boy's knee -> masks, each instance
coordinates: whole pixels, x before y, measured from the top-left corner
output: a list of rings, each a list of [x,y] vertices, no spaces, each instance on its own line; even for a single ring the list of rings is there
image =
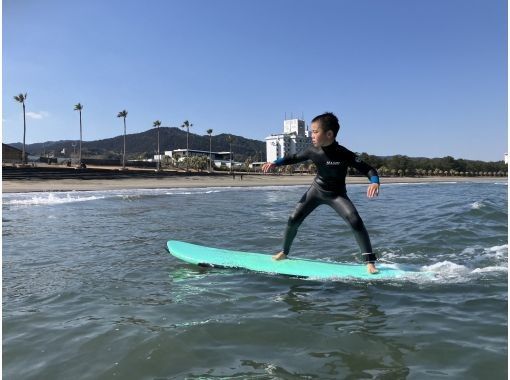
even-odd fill
[[[297,214],[293,214],[289,216],[287,224],[290,228],[291,227],[299,226],[302,222],[301,218]]]

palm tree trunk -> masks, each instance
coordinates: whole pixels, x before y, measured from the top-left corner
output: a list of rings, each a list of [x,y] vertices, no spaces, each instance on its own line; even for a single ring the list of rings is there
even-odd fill
[[[81,109],[80,112],[80,138],[79,155],[79,164],[81,167],[82,161],[82,120]]]
[[[160,159],[161,161],[160,152],[160,140],[159,127],[158,125],[157,132],[158,149],[158,154],[157,169],[159,172],[160,168]]]
[[[186,158],[187,156],[186,163],[186,171],[189,171],[189,127],[187,127],[187,147]]]
[[[24,127],[23,140],[22,159],[22,164],[25,164],[26,162],[25,144],[26,128],[26,124],[25,109],[25,105],[23,102],[23,109]]]
[[[210,134],[210,148],[209,165],[209,170],[211,173],[212,169],[212,137]]]
[[[126,121],[124,116],[124,143],[123,160],[123,169],[125,169],[125,165],[126,151]]]

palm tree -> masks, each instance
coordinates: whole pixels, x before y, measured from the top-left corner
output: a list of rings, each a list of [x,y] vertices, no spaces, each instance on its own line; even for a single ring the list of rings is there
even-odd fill
[[[159,129],[161,125],[161,121],[160,120],[156,120],[153,124],[153,126],[157,128],[157,148],[158,146],[157,152],[158,156],[157,165],[157,171],[161,170],[160,169],[160,158],[161,160],[160,153],[160,131]]]
[[[126,118],[128,113],[126,110],[122,110],[124,111],[119,112],[117,116],[118,117],[120,118],[121,117],[123,118],[124,126],[124,140],[123,159],[123,169],[125,169],[126,148]]]
[[[182,128],[186,128],[187,132],[187,144],[186,157],[189,157],[189,128],[193,126],[193,124],[189,123],[188,119],[187,121],[186,119],[181,127]],[[186,165],[186,169],[188,172],[189,168],[189,160],[186,160],[187,164]]]
[[[250,157],[246,159],[244,163],[245,169],[249,174],[250,171],[250,166],[253,162],[253,160],[250,155]]]
[[[22,164],[26,164],[25,147],[26,127],[25,105],[25,101],[27,98],[27,93],[23,94],[21,93],[18,95],[13,97],[17,102],[22,103],[23,109],[24,128],[23,139],[22,160]]]
[[[213,129],[209,129],[206,131],[210,138],[210,146],[209,163],[209,170],[211,173],[212,169],[212,135]]]
[[[82,162],[82,113],[83,105],[80,104],[82,103],[79,103],[74,106],[74,110],[77,111],[75,110],[79,111],[80,119],[80,135],[79,154],[79,164],[81,168]]]

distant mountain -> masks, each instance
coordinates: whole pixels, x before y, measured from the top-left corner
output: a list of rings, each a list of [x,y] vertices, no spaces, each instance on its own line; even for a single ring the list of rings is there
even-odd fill
[[[157,129],[152,129],[141,133],[126,135],[126,149],[128,159],[152,158],[157,152]],[[83,141],[82,146],[82,153],[84,158],[103,158],[107,159],[118,158],[122,155],[123,143],[123,135],[112,138],[93,141]],[[236,161],[244,161],[249,157],[258,161],[266,161],[266,147],[265,142],[233,135],[232,149]],[[73,140],[62,140],[60,141],[49,141],[42,143],[27,144],[25,149],[33,155],[42,155],[51,151],[56,155],[64,149],[69,153],[74,149],[78,152],[79,141]],[[162,155],[165,151],[186,148],[186,131],[177,128],[160,127],[160,151]],[[189,132],[189,149],[209,151],[209,136],[193,134]],[[229,151],[230,149],[226,134],[212,135],[212,151]],[[21,149],[22,143],[14,143],[9,145]],[[73,149],[73,144],[77,145]]]

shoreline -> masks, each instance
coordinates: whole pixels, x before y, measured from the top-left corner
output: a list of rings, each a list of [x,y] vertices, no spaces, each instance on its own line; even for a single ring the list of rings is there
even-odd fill
[[[240,174],[236,174],[235,180],[230,176],[188,176],[153,178],[130,178],[108,179],[22,179],[2,180],[2,193],[11,193],[48,192],[78,191],[116,190],[135,189],[197,188],[216,187],[251,187],[311,185],[314,175],[257,175],[243,174],[242,181]],[[388,184],[443,183],[472,182],[476,183],[501,182],[508,183],[508,177],[381,177],[381,186]],[[369,184],[368,178],[363,177],[347,177],[346,184]]]

